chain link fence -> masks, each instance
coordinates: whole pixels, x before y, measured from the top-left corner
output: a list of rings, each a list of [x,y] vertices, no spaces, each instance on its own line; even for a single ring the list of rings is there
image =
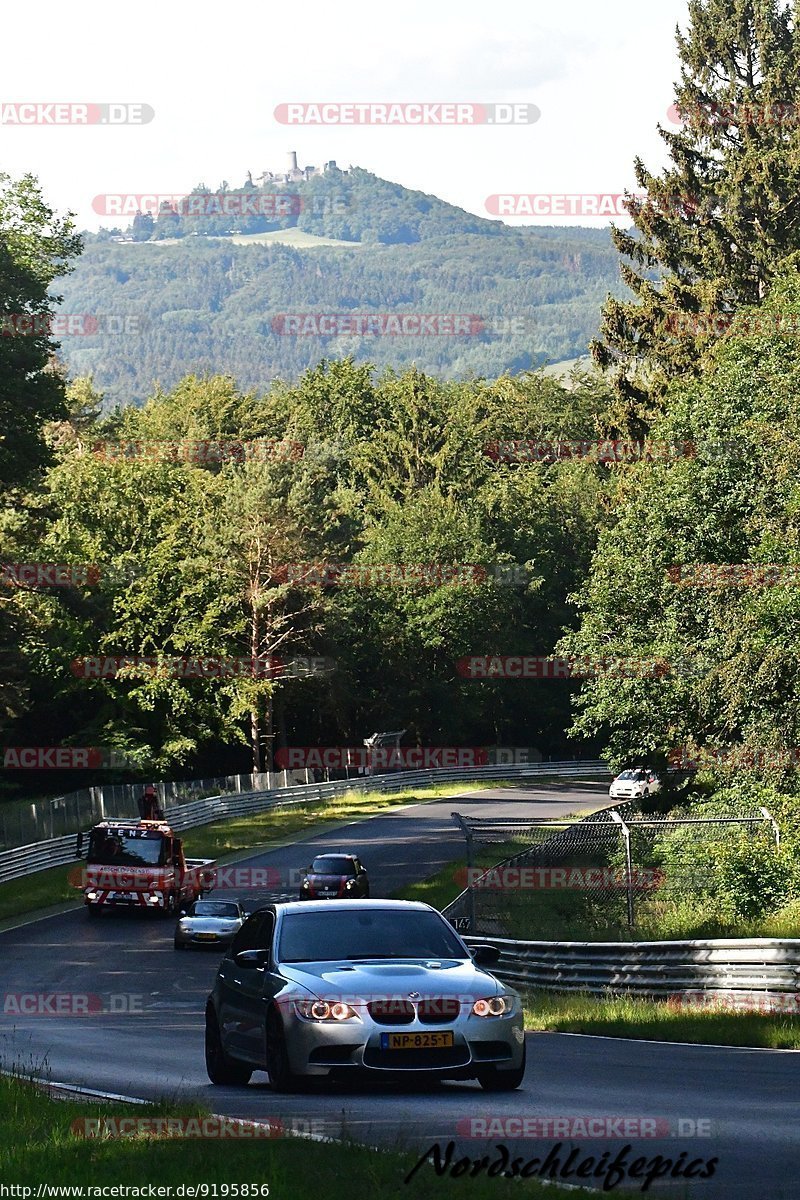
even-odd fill
[[[618,940],[634,931],[660,936],[665,918],[686,906],[697,908],[705,896],[717,895],[728,863],[737,863],[728,883],[737,887],[737,872],[750,861],[757,880],[768,879],[781,841],[778,826],[766,809],[742,815],[709,818],[651,817],[638,811],[639,801],[629,801],[583,817],[515,821],[469,818],[455,812],[451,815],[465,835],[467,866],[458,875],[465,889],[444,911],[463,933],[519,939]]]
[[[610,863],[619,873],[632,874],[640,885],[631,889],[627,899],[627,925],[646,935],[668,929],[684,913],[703,909],[710,915],[727,912],[730,917],[744,920],[759,916],[761,908],[771,908],[780,889],[777,885],[785,867],[780,855],[780,829],[766,807],[756,811],[719,816],[692,816],[690,810],[681,810],[667,817],[638,814],[620,824],[621,843],[610,854]]]

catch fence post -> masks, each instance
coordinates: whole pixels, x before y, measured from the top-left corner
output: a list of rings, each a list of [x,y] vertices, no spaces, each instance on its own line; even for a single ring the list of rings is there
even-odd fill
[[[475,935],[477,931],[476,926],[475,897],[473,883],[473,835],[462,816],[456,812],[452,812],[451,816],[461,828],[466,840],[467,864],[467,884],[468,912],[471,934]]]
[[[611,809],[610,814],[612,818],[620,827],[625,842],[626,868],[627,916],[628,929],[634,929],[633,877],[630,832],[628,825],[617,811]]]
[[[780,848],[780,830],[777,823],[767,808],[763,806],[760,806],[760,811],[764,817],[771,825],[775,836],[776,848]]]

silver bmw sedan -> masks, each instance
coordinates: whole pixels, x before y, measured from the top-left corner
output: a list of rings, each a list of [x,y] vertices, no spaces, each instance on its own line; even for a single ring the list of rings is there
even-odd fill
[[[334,900],[309,905],[297,902],[265,906],[246,920],[222,962],[206,1007],[206,1064],[209,1077],[214,1084],[247,1084],[254,1070],[266,1070],[275,1091],[294,1091],[302,1077],[364,1073],[401,1076],[415,1073],[450,1079],[476,1078],[487,1091],[517,1089],[525,1073],[525,1044],[521,997],[483,968],[497,961],[497,948],[486,945],[468,948],[441,913],[424,903],[384,900]]]

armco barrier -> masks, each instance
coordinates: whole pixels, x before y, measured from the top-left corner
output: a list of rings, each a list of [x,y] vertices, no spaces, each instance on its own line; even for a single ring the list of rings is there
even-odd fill
[[[550,991],[585,992],[603,996],[624,994],[689,1002],[695,992],[700,1003],[715,999],[740,1008],[761,1007],[800,1015],[800,939],[726,939],[650,942],[605,943],[520,941],[491,937],[465,937],[468,944],[489,942],[502,950],[499,964],[490,970],[512,986]]]
[[[488,780],[506,781],[551,776],[579,778],[589,776],[610,777],[607,767],[601,761],[524,764],[405,772],[341,780],[327,783],[307,784],[253,792],[209,797],[166,809],[166,818],[177,832],[230,817],[246,815],[274,808],[324,800],[355,791],[379,792],[384,794],[443,783]],[[45,840],[0,852],[0,883],[52,867],[75,862],[75,833],[58,838]]]

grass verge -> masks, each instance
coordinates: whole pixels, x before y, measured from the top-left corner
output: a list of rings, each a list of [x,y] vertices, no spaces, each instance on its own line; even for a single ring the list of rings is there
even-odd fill
[[[207,1185],[219,1185],[218,1195],[264,1197],[266,1187],[271,1200],[307,1200],[310,1190],[328,1200],[350,1200],[354,1193],[377,1196],[403,1195],[408,1200],[428,1200],[433,1194],[446,1200],[467,1195],[482,1200],[505,1193],[504,1185],[495,1178],[437,1178],[429,1165],[423,1165],[404,1186],[404,1178],[413,1168],[424,1149],[380,1152],[349,1142],[328,1144],[300,1138],[244,1139],[226,1137],[223,1144],[208,1138],[185,1139],[153,1135],[84,1137],[72,1130],[73,1122],[120,1118],[203,1117],[207,1113],[194,1105],[128,1106],[106,1102],[52,1099],[31,1083],[14,1077],[0,1077],[0,1108],[5,1118],[0,1125],[0,1159],[5,1183],[34,1188],[43,1183],[89,1187],[118,1186],[147,1189],[149,1184],[176,1189],[179,1184],[196,1188],[195,1195],[214,1195]],[[525,1191],[538,1200],[563,1200],[563,1190],[528,1179]],[[581,1197],[596,1195],[582,1189],[572,1194]],[[474,1156],[490,1149],[480,1144]]]
[[[524,1000],[526,1029],[578,1033],[644,1040],[779,1049],[800,1049],[800,1016],[743,1012],[721,1007],[684,1009],[674,1002],[625,997],[599,998],[588,994],[541,992],[526,993]]]

